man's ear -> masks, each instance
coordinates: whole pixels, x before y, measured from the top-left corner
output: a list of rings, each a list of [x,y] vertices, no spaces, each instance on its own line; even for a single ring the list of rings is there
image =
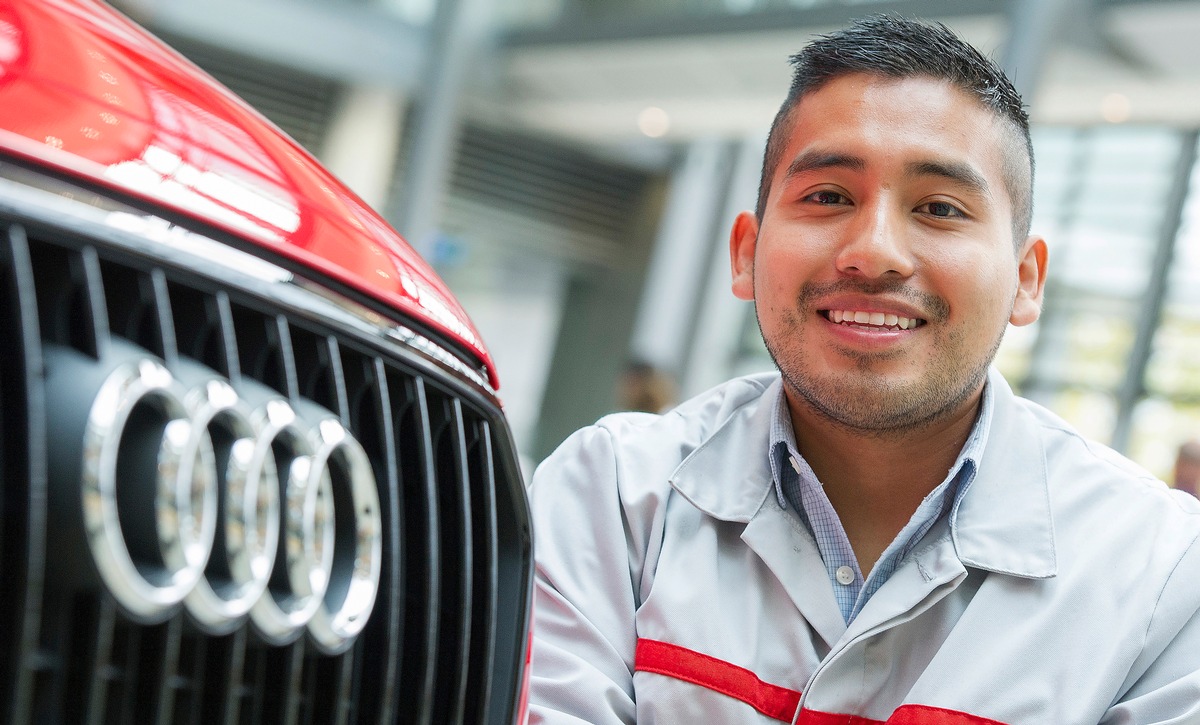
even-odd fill
[[[1038,319],[1040,315],[1047,272],[1048,250],[1045,240],[1039,236],[1029,236],[1025,242],[1018,257],[1018,287],[1010,319],[1012,325],[1021,326],[1030,324]]]
[[[735,220],[730,235],[730,253],[732,276],[732,292],[740,299],[749,301],[754,299],[753,269],[755,249],[759,228],[758,220],[752,212],[742,211]]]

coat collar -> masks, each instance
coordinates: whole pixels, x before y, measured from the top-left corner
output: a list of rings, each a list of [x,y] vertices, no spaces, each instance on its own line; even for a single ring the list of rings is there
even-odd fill
[[[992,426],[974,481],[951,516],[951,531],[959,558],[968,566],[1030,578],[1047,578],[1055,576],[1057,567],[1046,460],[1038,423],[1028,413],[1002,376],[994,369],[988,374],[994,402]]]
[[[1057,570],[1045,457],[1036,422],[1026,412],[1002,376],[994,369],[988,374],[994,403],[991,431],[973,482],[951,514],[952,539],[959,558],[967,566],[1029,578],[1052,578]],[[770,386],[747,399],[708,439],[683,460],[671,476],[672,487],[697,508],[715,519],[746,523],[756,516],[774,487],[769,461],[771,406],[781,382],[777,377]]]
[[[777,376],[770,385],[757,391],[733,412],[708,439],[686,457],[671,476],[671,483],[677,491],[700,510],[716,519],[746,523],[758,513],[766,496],[775,490],[769,460],[770,423],[772,414],[771,401],[775,400],[782,383]]]

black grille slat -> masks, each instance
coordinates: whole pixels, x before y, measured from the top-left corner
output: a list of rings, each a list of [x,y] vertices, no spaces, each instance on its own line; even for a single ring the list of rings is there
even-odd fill
[[[37,306],[29,250],[23,227],[6,227],[0,251],[0,347],[4,352],[0,356],[0,582],[0,616],[5,624],[0,631],[0,719],[11,717],[14,722],[29,721],[35,712],[35,682],[61,667],[46,666],[59,660],[54,655],[44,656],[39,648],[39,631],[44,608],[43,593],[47,517],[46,416],[44,397],[40,386],[35,383],[42,365]],[[61,678],[51,678],[52,682],[61,683]]]
[[[290,345],[290,337],[286,320],[281,316],[267,316],[243,306],[235,305],[231,310],[233,332],[235,336],[238,365],[241,375],[261,382],[287,398],[295,399],[297,391],[294,363],[289,355],[284,355]]]
[[[168,287],[164,273],[161,269],[152,269],[149,276],[150,288],[149,292],[153,301],[153,313],[155,317],[155,324],[161,336],[162,355],[168,367],[173,369],[177,367],[178,359],[178,353],[177,340]]]
[[[399,691],[405,699],[400,703],[398,722],[407,724],[426,725],[432,722],[440,613],[437,597],[442,575],[441,524],[437,502],[438,495],[434,470],[433,443],[425,386],[422,380],[396,374],[388,385],[393,392],[394,419],[398,421],[397,431],[401,497],[406,538],[403,549],[402,577],[405,615]]]
[[[77,251],[44,244],[37,244],[30,247],[33,276],[36,280],[37,303],[43,340],[61,344],[95,357],[102,355],[108,332],[107,318],[102,298],[99,268],[95,252],[90,246]]]
[[[259,723],[274,722],[267,719],[267,700],[274,695],[273,685],[267,681],[268,666],[267,659],[268,651],[257,642],[251,642],[251,638],[247,637],[244,646],[243,667],[241,671],[241,678],[237,682],[235,695],[241,723]]]
[[[99,267],[103,285],[106,316],[111,334],[125,338],[172,364],[176,357],[176,342],[164,278],[160,269],[148,274],[110,263],[100,262]]]
[[[498,551],[496,507],[496,483],[489,426],[483,420],[472,420],[465,426],[468,458],[468,471],[470,482],[471,508],[473,512],[475,559],[472,610],[472,636],[470,650],[467,691],[472,700],[469,704],[469,711],[474,714],[473,720],[484,721],[490,709],[490,697],[492,690],[492,677],[495,670],[496,626],[498,611],[497,592],[499,588],[498,569]]]
[[[343,363],[351,429],[362,431],[373,431],[373,435],[360,435],[359,440],[374,464],[379,487],[384,537],[380,588],[374,611],[354,652],[356,697],[352,700],[367,721],[394,723],[398,690],[395,684],[399,679],[405,603],[402,579],[403,548],[401,530],[402,513],[392,397],[385,366],[381,359],[355,356]],[[367,676],[368,669],[374,676]]]
[[[467,470],[465,435],[461,403],[456,399],[439,397],[430,409],[435,416],[434,431],[435,453],[440,512],[447,534],[443,539],[443,562],[445,574],[441,582],[440,598],[442,602],[459,606],[457,616],[443,617],[438,639],[438,667],[439,675],[435,697],[435,723],[455,723],[463,721],[466,707],[467,681],[466,674],[470,665],[471,611],[474,560],[472,519],[470,507],[470,481]]]
[[[348,681],[346,697],[337,704],[339,708],[336,723],[391,722],[391,719],[372,707],[377,702],[377,698],[370,704],[364,705],[363,699],[364,681],[368,679],[377,682],[381,680],[378,676],[364,677],[367,658],[367,647],[365,643],[352,648],[345,673]],[[384,680],[390,684],[394,684],[394,680]],[[393,689],[387,686],[382,689]]]
[[[309,708],[300,721],[306,725],[314,725],[318,723],[328,723],[332,725],[343,725],[347,722],[348,708],[347,704],[350,696],[353,667],[352,659],[347,657],[322,657],[312,656],[306,663],[306,692],[309,698]]]
[[[196,671],[202,674],[201,688],[194,711],[197,724],[220,723],[227,725],[237,725],[240,707],[247,629],[240,629],[232,635],[203,639],[203,651],[197,654]]]
[[[100,631],[99,621],[100,617],[98,597],[88,595],[80,595],[67,600],[56,597],[48,598],[57,611],[53,619],[47,619],[47,626],[52,622],[61,626],[61,640],[49,631],[49,625],[43,641],[50,645],[59,647],[67,670],[64,685],[58,692],[53,691],[58,682],[47,683],[43,703],[48,716],[52,718],[60,711],[65,713],[67,721],[84,723],[92,703],[92,692],[95,681],[95,637],[84,637],[79,633]]]
[[[289,332],[292,343],[291,348],[296,369],[297,385],[299,396],[309,399],[335,413],[345,424],[347,417],[345,387],[337,341],[331,336],[321,336],[293,326]]]
[[[157,629],[161,636],[149,647],[143,646],[136,664],[143,673],[143,680],[134,717],[143,721],[150,712],[155,714],[155,722],[161,725],[183,725],[187,721],[178,720],[175,716],[177,695],[188,687],[188,678],[180,671],[180,660],[184,619],[176,616]],[[155,658],[161,662],[161,668],[154,671]],[[149,657],[150,652],[156,654],[156,658]]]
[[[524,497],[524,485],[505,426],[491,427],[493,472],[496,477],[496,520],[507,524],[497,528],[497,569],[499,582],[527,581],[528,563],[532,557],[532,532]],[[526,615],[524,608],[529,591],[517,592],[509,589],[513,596],[499,595],[497,599],[497,621],[509,626],[498,626],[496,633],[495,664],[493,671],[493,695],[486,722],[508,722],[517,716],[518,694],[521,682],[517,680],[525,662],[529,622],[520,623],[520,618]]]
[[[88,725],[100,725],[104,723],[119,723],[123,725],[128,721],[121,715],[129,709],[125,705],[125,696],[129,692],[132,678],[122,678],[128,673],[120,659],[123,644],[116,630],[116,608],[110,600],[102,598],[94,606],[95,626],[90,630],[95,633],[91,642],[80,644],[92,646],[87,652],[90,656],[81,659],[82,669],[79,679],[86,684],[81,690],[85,698],[82,704],[82,711],[87,718]]]
[[[171,622],[172,626],[179,626],[182,631],[178,639],[178,652],[176,656],[178,664],[176,675],[170,683],[170,698],[160,709],[160,721],[166,725],[199,725],[204,722],[202,709],[203,697],[208,676],[207,655],[209,639],[183,626],[184,620],[176,619]]]
[[[356,725],[368,723],[510,723],[519,657],[531,576],[527,513],[514,455],[499,408],[468,367],[456,367],[403,329],[381,336],[346,316],[356,303],[318,314],[330,300],[314,297],[310,308],[296,302],[311,293],[304,282],[277,297],[261,279],[212,272],[217,261],[186,263],[191,248],[156,259],[146,255],[152,243],[125,244],[129,232],[65,225],[57,215],[8,221],[0,255],[0,344],[13,353],[0,356],[0,571],[0,613],[6,625],[0,635],[0,722],[16,725],[111,723]],[[126,611],[98,574],[81,521],[79,439],[99,382],[120,365],[139,359],[159,359],[184,390],[212,376],[226,378],[252,410],[264,405],[271,392],[289,401],[305,422],[329,410],[362,445],[373,467],[381,506],[383,553],[376,605],[362,635],[344,652],[329,655],[306,634],[289,644],[268,643],[248,621],[231,624],[232,634],[215,634],[192,619],[182,604],[152,615]],[[345,469],[332,469],[338,532],[344,523]],[[136,565],[155,575],[150,544],[134,542]],[[128,512],[122,502],[121,525],[127,536],[145,536],[153,527],[125,529]],[[118,475],[148,482],[139,462]],[[56,537],[48,563],[42,533],[48,530]],[[49,390],[54,402],[48,420],[40,397]],[[339,532],[334,561],[347,561]],[[93,397],[64,397],[67,387]],[[61,385],[80,373],[78,385]]]
[[[16,722],[54,722],[60,713],[82,712],[81,706],[68,699],[68,691],[72,690],[77,693],[82,687],[80,683],[72,680],[71,658],[74,653],[72,632],[80,623],[72,601],[49,589],[41,603],[41,629],[36,650],[27,663],[29,670],[34,676],[27,709],[28,717]]]
[[[197,361],[221,375],[236,381],[240,376],[236,353],[236,338],[233,332],[232,315],[227,294],[208,295],[184,286],[167,282],[166,295],[175,302],[170,305],[172,316],[171,324],[175,331],[176,347],[179,354]]]
[[[263,644],[254,654],[262,663],[255,673],[261,678],[258,683],[262,695],[257,704],[260,709],[257,717],[247,718],[247,722],[261,723],[273,725],[296,725],[302,707],[303,685],[304,648],[302,639],[298,644],[282,648],[266,648]]]

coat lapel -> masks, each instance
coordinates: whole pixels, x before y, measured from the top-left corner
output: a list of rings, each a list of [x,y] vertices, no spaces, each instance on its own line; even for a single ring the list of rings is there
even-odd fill
[[[719,520],[745,524],[741,538],[760,558],[780,583],[800,612],[831,648],[846,629],[815,541],[791,512],[784,511],[778,503],[768,458],[769,433],[772,410],[781,382],[777,381],[753,401],[738,409],[715,433],[680,464],[672,475],[671,482],[675,490],[705,514]]]
[[[1035,420],[1025,411],[1002,376],[993,369],[989,378],[995,404],[989,437],[974,481],[951,516],[951,529],[957,554],[965,565],[995,572],[1030,578],[1047,578],[1055,576],[1057,568],[1045,453]]]

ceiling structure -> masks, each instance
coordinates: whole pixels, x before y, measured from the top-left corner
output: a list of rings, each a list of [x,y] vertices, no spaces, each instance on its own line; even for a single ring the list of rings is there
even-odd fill
[[[502,27],[477,57],[467,92],[467,112],[495,123],[595,145],[635,146],[652,144],[639,125],[639,115],[654,107],[663,141],[681,141],[708,136],[745,136],[764,133],[788,83],[787,57],[811,37],[867,12],[888,11],[944,21],[984,51],[1002,59],[1013,28],[1040,68],[1030,102],[1034,122],[1084,125],[1117,121],[1200,126],[1200,0],[920,0],[809,2],[763,10],[711,12],[714,3],[661,2],[661,13],[644,12],[656,3],[627,4],[577,0],[507,0],[495,12],[506,19],[540,15],[540,27]],[[117,5],[150,28],[347,82],[389,86],[406,93],[420,90],[429,33],[396,10],[407,0],[382,0],[372,3],[326,0],[122,0]],[[708,7],[708,13],[680,14],[669,10],[690,5]],[[1040,29],[1044,44],[1029,23],[1054,24]]]
[[[667,136],[681,140],[700,136],[762,133],[767,128],[788,84],[787,57],[813,35],[829,30],[866,10],[887,9],[945,22],[993,57],[1002,58],[1020,2],[898,2],[769,13],[731,23],[728,18],[707,18],[687,24],[666,20],[635,25],[614,23],[610,28],[564,26],[510,35],[502,50],[505,71],[503,93],[496,94],[494,110],[520,126],[596,142],[624,142],[639,136],[638,116],[647,107],[663,108],[671,122]],[[1061,28],[1051,31],[1035,90],[1029,99],[1034,122],[1084,125],[1125,121],[1193,126],[1200,123],[1200,2],[1138,2],[1094,4],[1075,0],[1049,0],[1061,3]]]

